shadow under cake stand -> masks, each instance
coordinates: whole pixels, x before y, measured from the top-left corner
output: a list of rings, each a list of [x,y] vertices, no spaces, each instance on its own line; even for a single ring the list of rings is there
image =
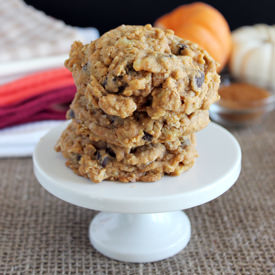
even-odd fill
[[[87,179],[76,175],[65,165],[65,161],[61,154],[53,150],[55,143],[68,123],[64,123],[61,127],[55,128],[42,138],[37,145],[33,156],[34,172],[41,185],[48,191],[60,199],[78,206],[101,211],[91,222],[89,230],[89,237],[93,246],[104,255],[117,260],[127,262],[149,262],[161,260],[174,255],[183,249],[190,239],[191,231],[190,221],[182,210],[200,205],[218,197],[226,191],[237,181],[241,168],[241,151],[238,142],[227,130],[213,123],[197,134],[197,148],[199,155],[193,168],[177,177],[164,176],[160,181],[153,183],[122,183],[106,181],[98,184],[93,183]]]

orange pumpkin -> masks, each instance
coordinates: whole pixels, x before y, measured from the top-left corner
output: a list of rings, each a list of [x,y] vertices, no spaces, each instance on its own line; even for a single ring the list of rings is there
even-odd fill
[[[155,22],[155,26],[163,28],[168,28],[174,30],[175,34],[182,38],[196,43],[206,50],[220,65],[217,71],[221,71],[228,59],[230,54],[232,41],[231,40],[231,34],[229,26],[227,22],[221,13],[210,5],[200,2],[196,2],[194,3],[180,6],[171,12],[161,17]]]

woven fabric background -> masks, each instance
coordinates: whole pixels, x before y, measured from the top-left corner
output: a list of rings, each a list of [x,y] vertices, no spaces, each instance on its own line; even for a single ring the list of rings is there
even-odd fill
[[[241,144],[243,155],[243,164],[241,176],[235,185],[225,194],[213,201],[201,206],[186,210],[192,224],[192,234],[191,241],[185,249],[175,256],[159,262],[140,264],[127,264],[105,258],[90,245],[87,234],[89,224],[96,212],[71,205],[52,196],[39,185],[32,172],[32,162],[31,158],[17,159],[5,159],[0,161],[0,274],[275,274],[275,112],[265,122],[258,126],[232,131]]]

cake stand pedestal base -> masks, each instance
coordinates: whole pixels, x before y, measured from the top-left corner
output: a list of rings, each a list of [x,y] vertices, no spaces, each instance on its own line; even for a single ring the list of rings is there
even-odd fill
[[[191,228],[189,219],[185,213],[181,211],[146,214],[126,214],[110,213],[100,212],[91,222],[89,230],[89,237],[92,244],[97,250],[106,256],[119,261],[141,263],[157,261],[170,257],[176,254],[184,248],[190,240]]]

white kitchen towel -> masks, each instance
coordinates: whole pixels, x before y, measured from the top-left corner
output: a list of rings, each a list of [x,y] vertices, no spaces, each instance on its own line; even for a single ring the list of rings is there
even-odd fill
[[[44,136],[49,130],[62,124],[65,121],[55,120],[45,121],[33,122],[7,128],[0,130],[0,158],[11,157],[22,157],[31,156],[35,147],[35,146],[42,136]]]
[[[17,79],[22,77],[28,74],[45,70],[53,68],[57,68],[63,66],[64,62],[68,57],[69,53],[69,48],[66,53],[57,55],[52,55],[32,58],[25,60],[15,60],[7,62],[0,63],[0,85]],[[100,33],[94,28],[76,28],[79,33],[80,33],[82,38],[80,39],[83,43],[87,43],[98,38]],[[71,40],[70,44],[73,42]]]
[[[68,56],[70,46],[74,40],[79,40],[85,43],[89,42],[98,38],[99,34],[98,30],[94,28],[78,28],[66,25],[63,21],[51,17],[27,4],[22,0],[1,0],[0,3],[0,49],[0,83],[6,83],[5,79],[14,79],[13,75],[18,76],[36,71],[63,66],[64,61]]]

